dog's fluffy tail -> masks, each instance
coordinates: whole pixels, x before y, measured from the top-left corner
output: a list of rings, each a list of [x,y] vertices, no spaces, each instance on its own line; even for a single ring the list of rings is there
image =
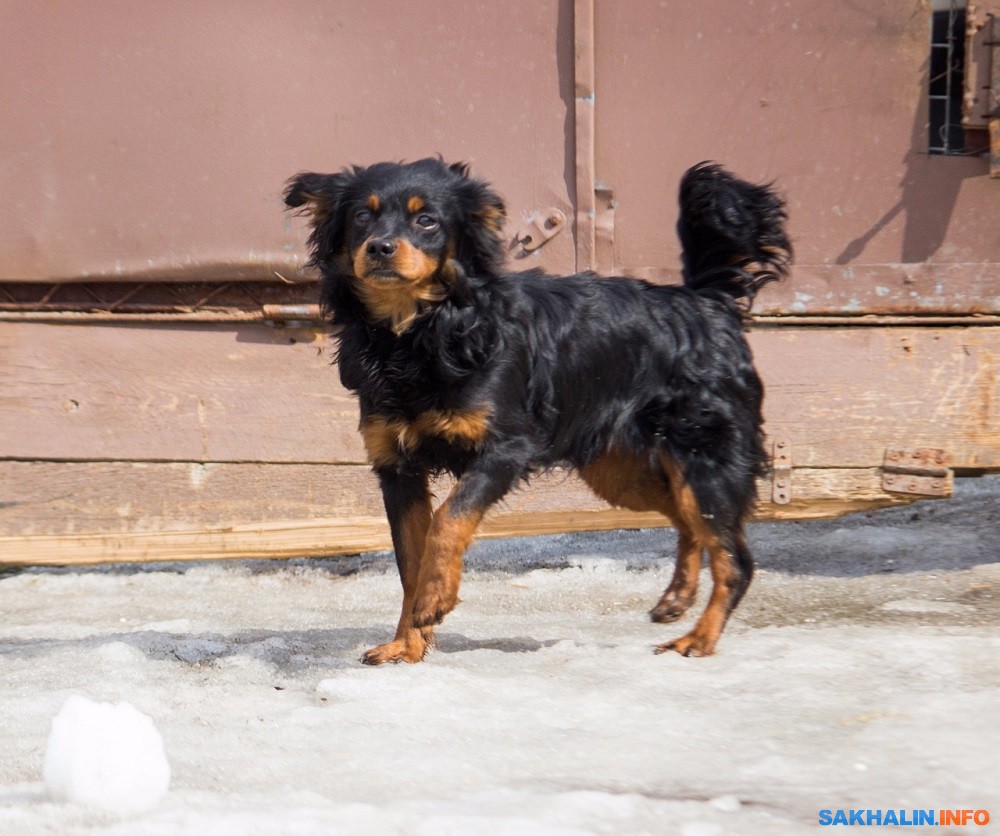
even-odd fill
[[[679,195],[680,211],[677,230],[683,249],[682,255],[684,284],[697,291],[723,293],[740,302],[748,311],[760,287],[786,276],[792,260],[792,247],[785,230],[786,213],[784,202],[769,185],[755,185],[741,180],[714,163],[702,162],[688,170],[682,178]]]

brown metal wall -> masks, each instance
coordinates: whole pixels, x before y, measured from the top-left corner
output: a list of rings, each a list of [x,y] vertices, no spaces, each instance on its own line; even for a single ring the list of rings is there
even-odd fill
[[[927,156],[927,85],[930,3],[911,0],[847,3],[831,0],[791,0],[781,3],[620,3],[597,0],[595,7],[596,97],[596,178],[614,190],[614,268],[620,272],[658,274],[677,265],[677,244],[669,225],[674,219],[674,185],[686,166],[706,158],[722,161],[751,178],[774,180],[787,197],[798,258],[792,282],[760,296],[761,312],[815,313],[1000,311],[1000,181],[989,178],[986,158]]]
[[[887,0],[862,4],[809,0],[782,3],[625,3],[608,0],[526,0],[469,7],[461,2],[366,3],[322,0],[141,3],[107,0],[70,4],[1,2],[0,103],[0,280],[123,279],[268,279],[301,263],[303,230],[281,212],[280,185],[292,172],[436,153],[472,161],[477,172],[495,181],[511,205],[510,235],[534,212],[555,207],[573,216],[577,182],[611,189],[615,209],[597,220],[614,233],[596,265],[608,271],[672,277],[677,266],[674,196],[678,176],[691,162],[714,157],[752,178],[775,179],[788,197],[799,258],[793,282],[761,298],[762,313],[1000,312],[1000,182],[986,178],[986,159],[927,156],[926,97],[930,4],[925,0]],[[574,268],[573,224],[522,264],[564,271]],[[596,94],[592,102],[574,98],[574,6],[577,20],[577,57],[592,55]],[[576,112],[593,106],[595,159],[574,126]],[[591,5],[594,24],[582,43],[579,18]]]
[[[300,169],[331,170],[348,164],[440,154],[472,162],[476,172],[496,181],[510,203],[513,229],[529,211],[554,206],[570,213],[572,198],[572,0],[555,0],[475,5],[425,0],[404,3],[238,0],[175,0],[165,3],[101,0],[72,3],[8,1],[0,3],[0,192],[0,281],[96,278],[267,278],[302,261],[303,229],[283,215],[280,195],[283,181]],[[573,243],[568,235],[552,241],[539,256],[553,269],[573,269]]]

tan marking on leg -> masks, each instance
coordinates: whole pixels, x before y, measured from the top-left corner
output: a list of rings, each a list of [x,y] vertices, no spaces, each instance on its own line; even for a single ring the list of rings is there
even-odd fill
[[[665,453],[659,452],[659,459],[669,483],[671,508],[669,510],[669,515],[680,522],[690,533],[692,537],[704,547],[708,546],[709,542],[715,540],[715,535],[703,516],[695,494],[686,480],[678,463]]]
[[[451,513],[451,497],[442,504],[434,515],[427,538],[426,548],[419,576],[413,609],[413,625],[424,628],[439,623],[458,604],[458,594],[463,564],[463,554],[468,547],[483,516],[484,511],[471,511],[458,517]]]
[[[678,554],[673,579],[650,614],[653,621],[668,622],[678,619],[693,603],[697,590],[703,540],[698,536],[705,528],[692,493],[681,478],[679,469],[670,461],[669,468],[661,461],[653,466],[647,456],[612,450],[591,464],[581,468],[580,475],[596,495],[613,505],[636,511],[659,511],[670,518],[678,530]]]
[[[679,526],[686,530],[688,538],[683,545],[687,550],[683,552],[679,543],[678,563],[674,578],[654,612],[658,611],[673,590],[678,598],[689,591],[692,602],[697,583],[696,553],[698,567],[700,567],[700,552],[703,547],[708,550],[713,581],[713,588],[707,607],[693,629],[683,637],[657,646],[655,652],[676,651],[686,656],[706,656],[712,654],[732,607],[733,589],[736,573],[732,555],[721,546],[716,535],[703,516],[695,494],[686,481],[678,463],[662,452],[660,460],[671,486],[672,516]],[[683,573],[683,579],[678,579],[677,572]]]
[[[713,588],[708,605],[693,629],[687,634],[675,640],[658,645],[653,651],[657,653],[673,650],[685,656],[707,656],[713,654],[718,639],[721,634],[732,608],[733,586],[736,579],[731,554],[716,543],[709,547],[710,564],[713,580]]]
[[[675,519],[678,530],[678,549],[673,577],[657,604],[650,612],[651,621],[661,623],[667,623],[677,620],[690,608],[696,597],[701,566],[702,546],[688,529]]]
[[[678,531],[678,547],[674,573],[671,581],[650,614],[654,622],[666,623],[676,620],[684,614],[694,602],[698,587],[702,552],[706,543],[711,537],[711,532],[706,524],[692,490],[684,479],[679,464],[661,451],[660,462],[670,486],[669,506],[667,512]]]
[[[414,628],[412,619],[414,597],[432,516],[432,509],[429,496],[413,506],[401,521],[397,561],[404,593],[400,618],[393,641],[378,646],[367,651],[361,659],[365,664],[378,665],[388,661],[414,663],[422,660],[433,641],[433,627]]]

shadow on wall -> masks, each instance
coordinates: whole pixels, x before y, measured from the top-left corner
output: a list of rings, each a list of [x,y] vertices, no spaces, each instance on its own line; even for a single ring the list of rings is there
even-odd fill
[[[930,260],[944,242],[963,180],[970,177],[984,176],[981,161],[964,156],[932,155],[927,152],[929,123],[927,97],[922,92],[920,105],[916,110],[909,148],[904,158],[905,172],[900,184],[901,197],[865,233],[851,241],[837,257],[835,264],[846,265],[858,258],[869,244],[901,213],[906,214],[900,263],[918,263]],[[921,92],[928,89],[929,61],[923,65]]]

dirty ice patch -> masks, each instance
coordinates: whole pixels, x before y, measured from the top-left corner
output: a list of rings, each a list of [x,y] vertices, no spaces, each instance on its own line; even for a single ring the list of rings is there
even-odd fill
[[[855,553],[865,557],[902,558],[911,555],[919,556],[945,544],[954,551],[975,551],[981,540],[975,532],[967,531],[957,526],[942,526],[938,525],[931,536],[923,529],[886,526],[860,526],[838,528],[826,533],[819,534],[813,539],[814,548],[836,553]]]
[[[597,575],[619,575],[628,573],[628,567],[625,561],[601,555],[573,555],[568,558],[567,562],[570,567],[581,570],[586,573]]]

